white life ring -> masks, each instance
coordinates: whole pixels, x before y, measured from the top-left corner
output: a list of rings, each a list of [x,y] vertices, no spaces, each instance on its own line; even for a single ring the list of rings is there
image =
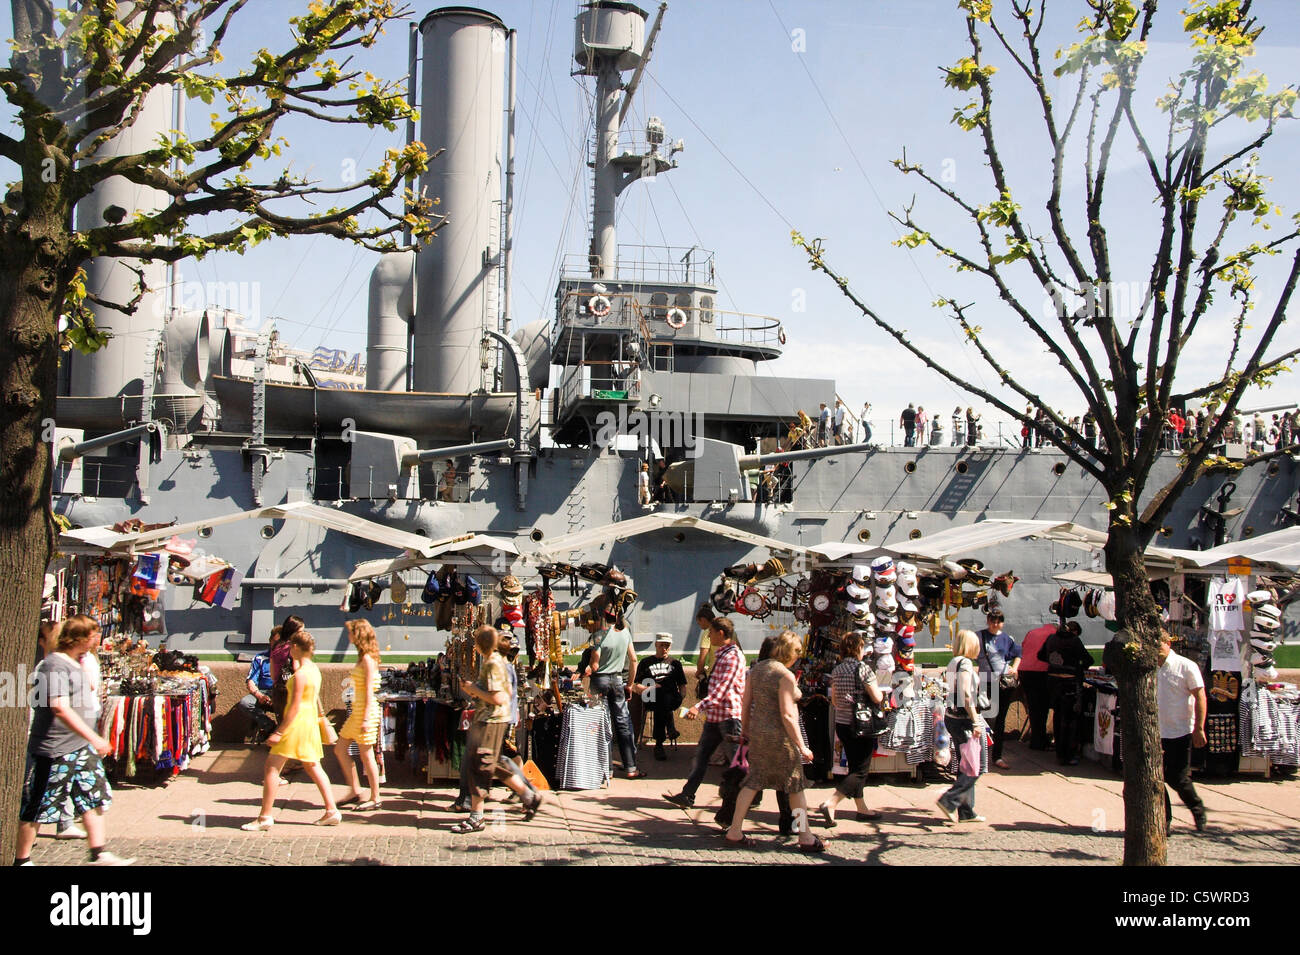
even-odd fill
[[[778,327],[778,333],[777,337],[780,345],[786,345],[786,334],[783,327]]]
[[[686,324],[687,320],[687,314],[680,308],[675,307],[669,310],[666,317],[666,321],[669,326],[675,329],[683,328]]]
[[[602,295],[595,295],[589,301],[589,307],[592,313],[597,317],[604,317],[610,313],[611,309],[611,305],[609,299]]]

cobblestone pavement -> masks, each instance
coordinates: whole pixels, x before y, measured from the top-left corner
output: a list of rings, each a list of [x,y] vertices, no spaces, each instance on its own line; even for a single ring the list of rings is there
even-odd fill
[[[321,813],[316,789],[300,777],[280,791],[276,826],[266,833],[243,833],[237,827],[256,815],[262,752],[238,748],[208,753],[166,786],[119,785],[108,819],[112,850],[150,865],[426,865],[430,864],[653,865],[665,864],[1116,865],[1122,857],[1120,779],[1086,762],[1066,776],[1040,754],[1009,746],[1013,770],[980,778],[976,805],[989,822],[950,826],[933,807],[946,784],[909,782],[903,777],[882,777],[868,790],[868,803],[885,814],[881,823],[857,823],[850,802],[842,805],[837,829],[815,828],[828,846],[824,855],[803,855],[777,836],[775,801],[769,793],[752,814],[746,831],[759,842],[752,851],[726,848],[712,819],[715,775],[700,790],[700,808],[687,813],[664,802],[660,793],[677,790],[689,767],[690,749],[685,746],[666,763],[648,763],[657,778],[634,782],[616,778],[607,790],[561,793],[530,824],[521,821],[517,805],[488,803],[488,830],[463,837],[447,831],[461,817],[447,810],[455,782],[427,786],[395,769],[384,789],[384,808],[369,814],[351,814],[335,829],[309,825]],[[1179,865],[1287,864],[1300,849],[1300,807],[1295,780],[1244,779],[1197,783],[1210,811],[1212,830],[1196,834],[1185,809],[1177,807],[1168,860]],[[85,843],[42,837],[32,857],[38,865],[77,864],[85,860]],[[815,806],[830,789],[818,788],[808,794]]]

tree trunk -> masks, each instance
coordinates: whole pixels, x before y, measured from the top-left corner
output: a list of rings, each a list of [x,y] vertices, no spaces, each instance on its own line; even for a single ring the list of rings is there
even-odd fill
[[[1164,785],[1155,680],[1161,631],[1160,611],[1151,595],[1143,557],[1143,545],[1134,527],[1112,521],[1105,550],[1107,571],[1112,575],[1116,594],[1117,618],[1127,635],[1118,670],[1118,696],[1121,718],[1125,821],[1124,860],[1125,866],[1153,866],[1166,864],[1166,832],[1164,811]],[[1117,516],[1132,516],[1130,511]]]
[[[54,550],[54,527],[51,515],[51,445],[59,355],[55,323],[56,303],[62,302],[64,287],[49,253],[66,240],[65,214],[57,211],[40,219],[29,218],[4,236],[7,247],[0,255],[0,381],[4,397],[0,410],[0,582],[0,678],[9,682],[15,698],[0,709],[0,852],[11,852],[21,792],[28,722],[25,686],[16,685],[21,671],[29,669],[35,654],[44,575]]]

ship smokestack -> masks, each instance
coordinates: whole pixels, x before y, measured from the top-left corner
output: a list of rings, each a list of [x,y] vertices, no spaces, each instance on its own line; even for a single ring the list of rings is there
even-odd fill
[[[500,264],[501,168],[507,28],[492,13],[465,7],[450,7],[430,12],[419,25],[423,43],[420,138],[430,152],[445,148],[420,181],[426,196],[440,200],[433,213],[448,217],[436,236],[419,251],[416,263],[418,308],[414,323],[412,349],[412,388],[417,391],[466,394],[491,384],[480,365],[483,331],[497,329],[498,288]]]

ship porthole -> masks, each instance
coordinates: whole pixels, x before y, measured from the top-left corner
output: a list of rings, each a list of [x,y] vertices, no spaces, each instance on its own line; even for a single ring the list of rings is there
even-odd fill
[[[207,539],[211,537],[212,533],[212,527],[208,526],[202,526],[197,529],[197,536],[202,539]]]
[[[681,543],[685,541],[685,533],[680,531],[675,534],[673,539],[677,543]]]
[[[919,528],[915,528],[910,531],[909,535],[909,539],[914,540],[918,539],[922,537],[922,532]]]
[[[915,461],[908,461],[904,466],[905,471],[909,474],[915,472],[917,466]]]
[[[871,540],[871,531],[868,529],[863,529],[858,532],[857,536],[858,542],[867,543]]]
[[[543,532],[539,529],[535,528],[530,532],[530,538],[534,543],[542,541],[544,536]]]
[[[1267,469],[1267,473],[1271,476],[1278,474],[1280,470],[1280,465],[1278,461],[1275,460],[1270,462]]]
[[[969,466],[966,461],[958,461],[955,467],[957,472],[960,474],[964,474],[968,472]]]
[[[1252,525],[1248,525],[1243,528],[1243,537],[1251,537],[1255,533],[1255,529]]]
[[[1063,462],[1054,463],[1052,470],[1056,476],[1060,476],[1064,474],[1066,470],[1066,464]]]
[[[259,532],[261,537],[266,540],[269,540],[275,536],[275,530],[272,524],[266,524],[261,527]]]

